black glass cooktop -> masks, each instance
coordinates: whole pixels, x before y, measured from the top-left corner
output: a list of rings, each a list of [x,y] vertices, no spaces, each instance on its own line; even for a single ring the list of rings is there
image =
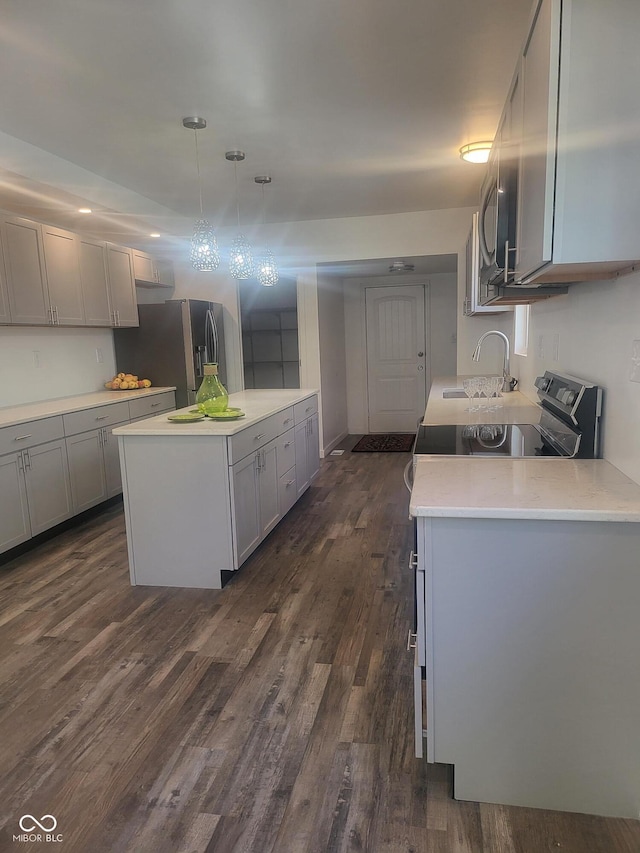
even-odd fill
[[[543,436],[535,425],[527,424],[476,424],[472,425],[423,425],[418,428],[413,454],[429,454],[518,457],[553,456],[561,456]]]

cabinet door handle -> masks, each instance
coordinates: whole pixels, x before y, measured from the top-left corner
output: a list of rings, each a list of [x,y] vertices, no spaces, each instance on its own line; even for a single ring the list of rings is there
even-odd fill
[[[103,437],[103,446],[107,446],[109,438],[109,434],[105,427],[102,429]]]
[[[30,451],[26,450],[22,453],[24,460],[25,470],[31,470],[31,462],[29,452]]]
[[[48,309],[49,320],[49,324],[52,325],[54,324],[53,309],[54,308],[50,305]]]
[[[409,570],[413,570],[417,569],[418,565],[418,555],[413,550],[410,552],[409,563]]]
[[[17,458],[19,471],[24,472],[24,463],[23,456],[22,452],[19,452]]]
[[[58,309],[56,305],[53,307],[54,317],[54,324],[56,325],[60,325]]]
[[[411,650],[416,648],[417,642],[417,635],[410,630],[409,630],[408,634],[407,645],[407,651]]]
[[[16,436],[14,439],[14,441],[18,441],[25,440],[33,436],[31,435],[33,434],[27,434],[20,436]]]
[[[285,483],[285,487],[288,487],[294,484],[295,481],[294,480],[290,480]]]

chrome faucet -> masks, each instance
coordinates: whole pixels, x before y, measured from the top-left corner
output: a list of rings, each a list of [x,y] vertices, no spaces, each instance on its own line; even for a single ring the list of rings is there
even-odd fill
[[[503,374],[504,381],[503,390],[507,392],[514,390],[517,382],[510,374],[510,346],[508,337],[503,332],[496,330],[492,330],[484,333],[479,339],[474,350],[472,357],[473,361],[479,362],[481,346],[483,342],[488,336],[495,335],[503,340],[505,347],[504,351]]]

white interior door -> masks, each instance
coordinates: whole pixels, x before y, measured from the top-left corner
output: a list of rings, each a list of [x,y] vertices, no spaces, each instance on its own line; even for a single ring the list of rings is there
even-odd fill
[[[367,343],[368,432],[414,432],[418,421],[424,416],[426,401],[426,348],[425,285],[368,287],[365,292]]]

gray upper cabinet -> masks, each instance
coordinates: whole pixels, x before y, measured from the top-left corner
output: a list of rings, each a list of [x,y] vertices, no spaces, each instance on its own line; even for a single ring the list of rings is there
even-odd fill
[[[113,326],[139,326],[133,264],[133,254],[131,249],[113,244],[107,242],[107,262],[112,322]]]
[[[170,261],[158,258],[142,251],[133,249],[134,273],[136,284],[143,287],[174,287],[174,282],[173,266]]]
[[[46,277],[51,314],[53,325],[70,325],[79,326],[84,325],[85,321],[79,259],[79,237],[74,233],[43,224],[42,231]]]
[[[41,224],[17,217],[4,216],[1,221],[2,239],[10,314],[12,323],[34,325],[51,325],[53,321],[47,287],[43,250]]]
[[[607,278],[628,270],[640,257],[640,241],[637,224],[640,219],[640,195],[636,189],[636,177],[640,172],[640,148],[634,123],[640,112],[640,91],[630,58],[637,54],[637,34],[640,30],[640,4],[631,0],[537,0],[519,68],[522,91],[522,140],[519,177],[517,246],[515,283],[557,283]]]
[[[109,285],[108,280],[105,242],[80,236],[78,241],[80,273],[85,313],[85,326],[113,326],[113,321],[109,298]]]

